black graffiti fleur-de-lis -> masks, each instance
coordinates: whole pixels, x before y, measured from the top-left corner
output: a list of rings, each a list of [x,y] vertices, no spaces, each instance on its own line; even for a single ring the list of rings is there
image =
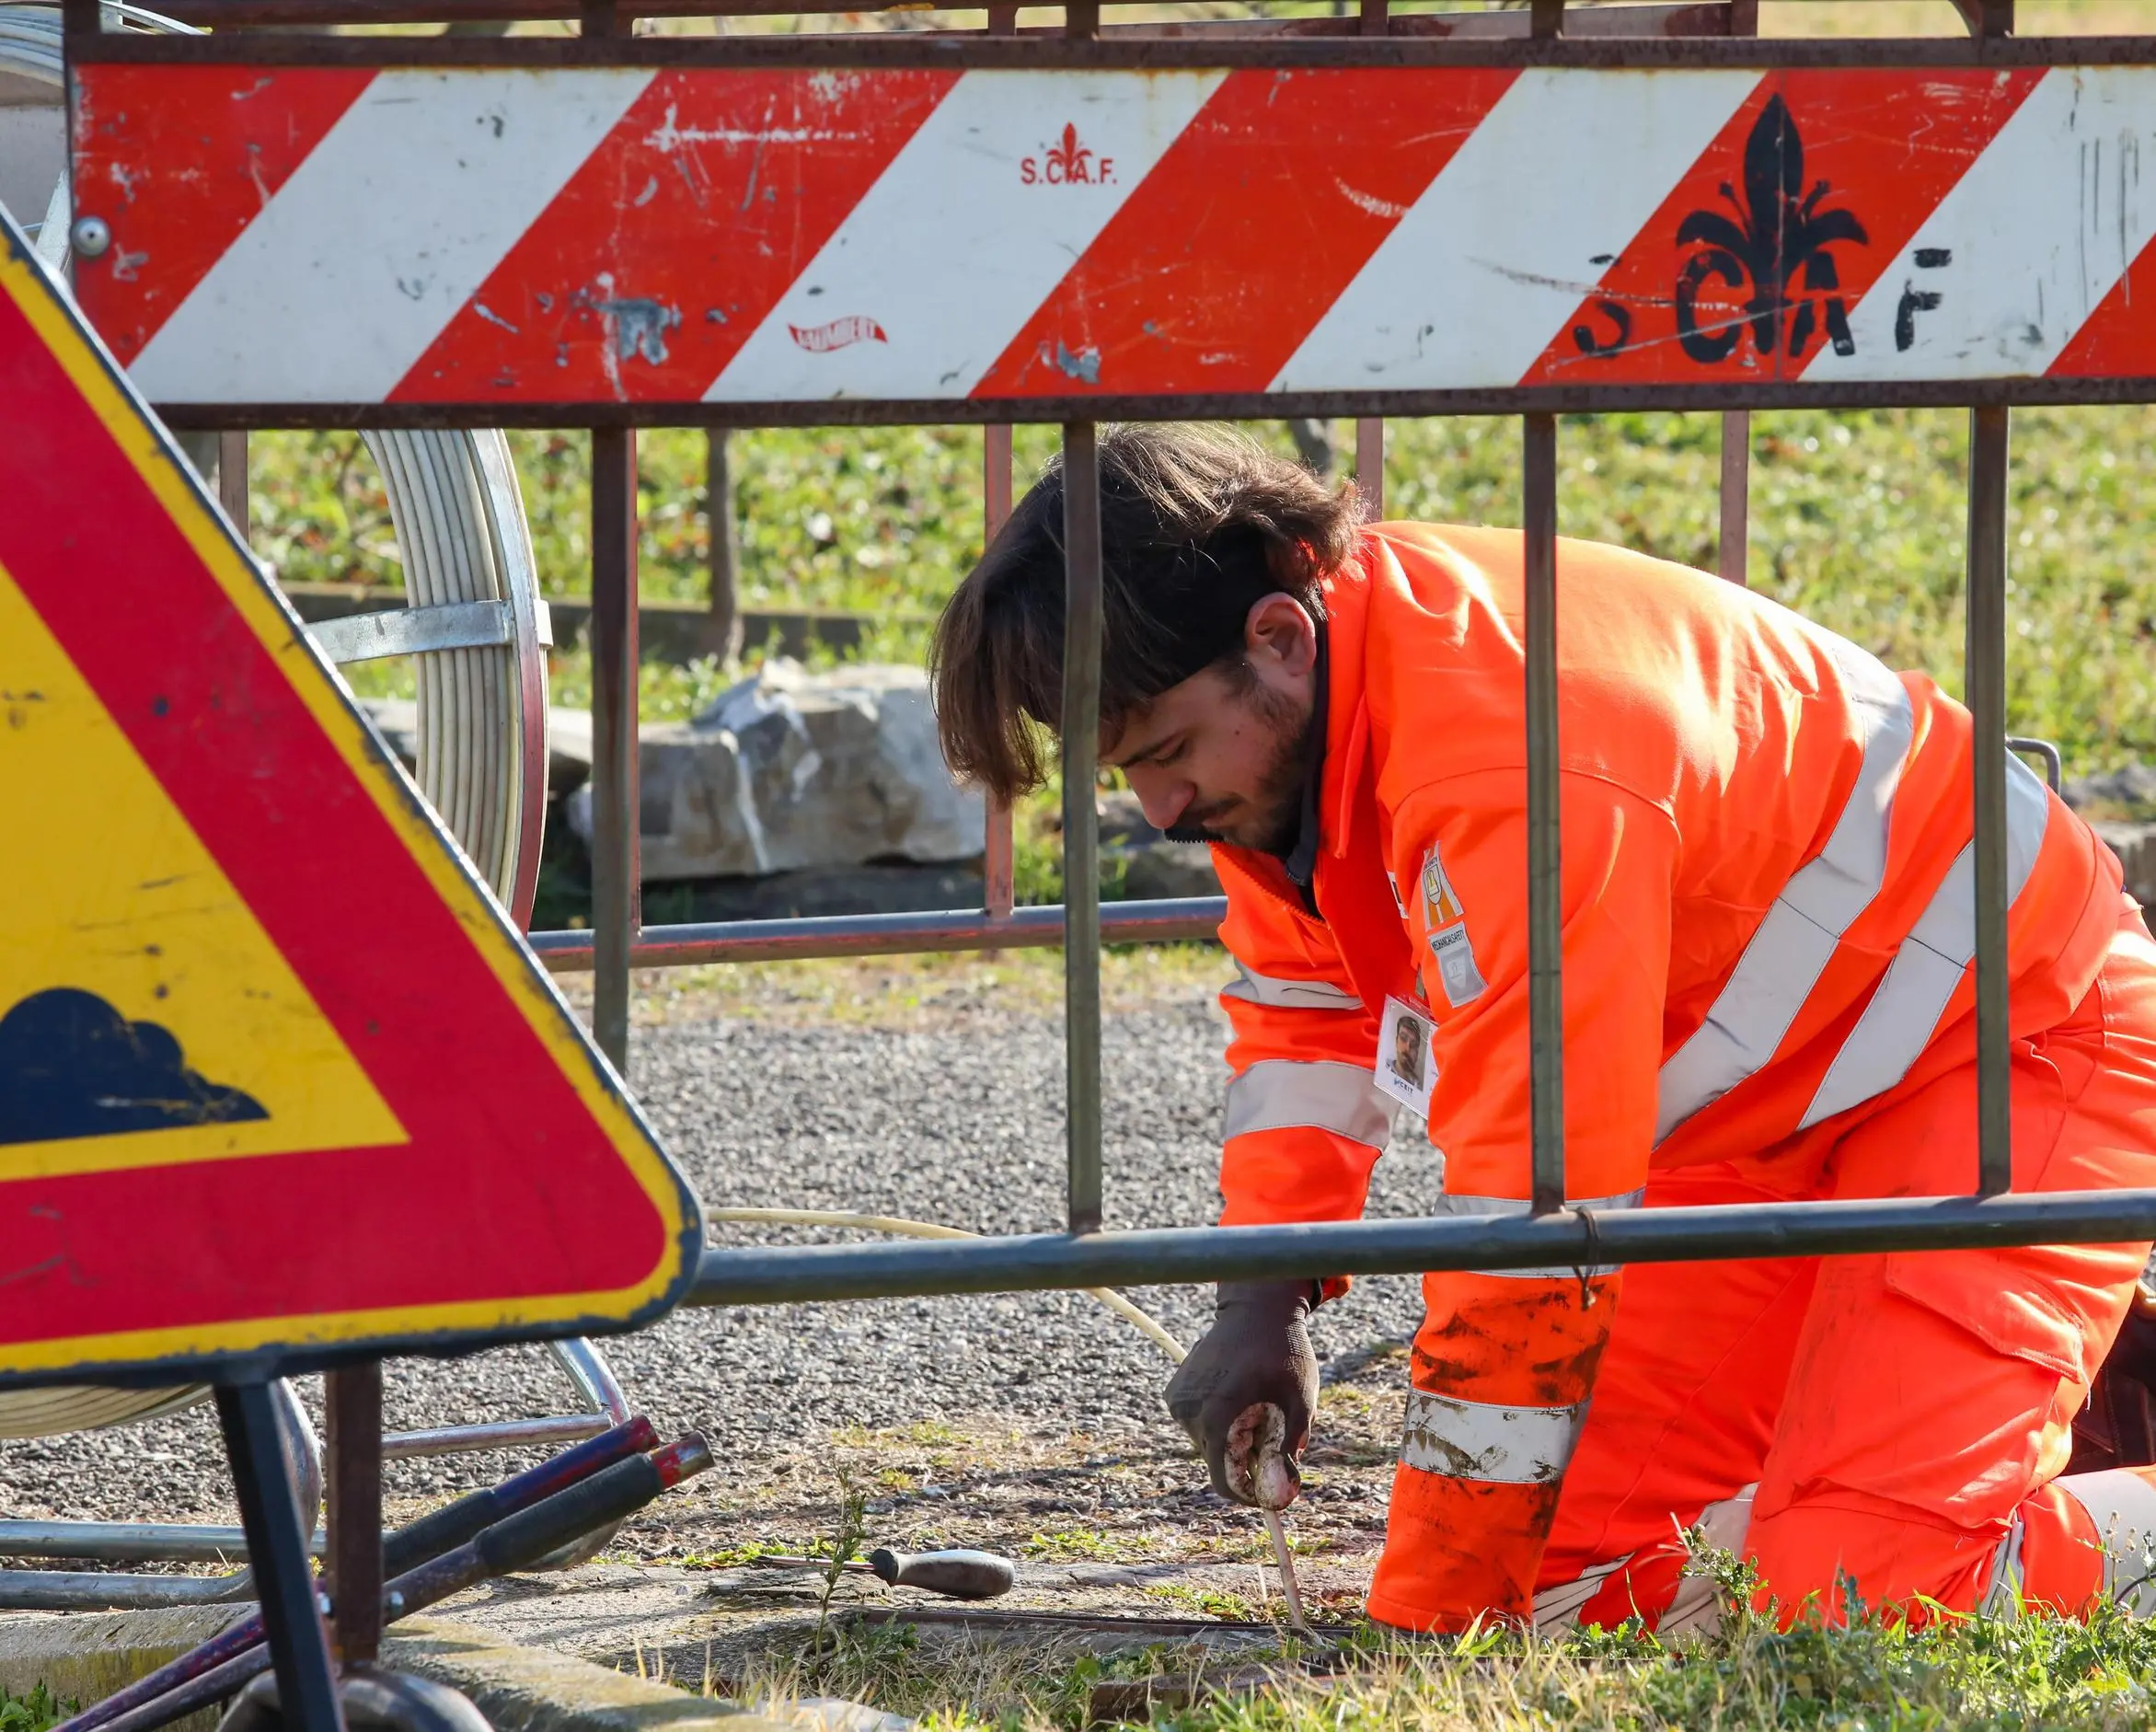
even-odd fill
[[[1743,196],[1726,181],[1719,189],[1735,215],[1710,207],[1685,216],[1676,235],[1678,247],[1697,247],[1678,275],[1675,301],[1679,343],[1692,360],[1712,364],[1728,358],[1747,327],[1761,355],[1772,356],[1784,347],[1792,360],[1802,357],[1820,323],[1837,353],[1847,355],[1855,350],[1832,248],[1841,244],[1868,245],[1868,233],[1851,210],[1819,208],[1831,190],[1824,179],[1804,189],[1804,144],[1783,98],[1776,94],[1767,104],[1748,135],[1743,160]],[[1697,299],[1704,285],[1715,281],[1746,294],[1743,318],[1701,329],[1697,313]]]

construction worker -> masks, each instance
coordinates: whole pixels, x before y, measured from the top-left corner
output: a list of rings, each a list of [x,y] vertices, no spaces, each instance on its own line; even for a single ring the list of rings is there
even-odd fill
[[[1430,1213],[1524,1214],[1530,1172],[1522,539],[1515,531],[1360,522],[1355,497],[1238,437],[1136,425],[1104,432],[1098,445],[1106,611],[1100,745],[1170,838],[1211,843],[1228,903],[1221,935],[1240,973],[1222,997],[1232,1027],[1221,1183],[1226,1224],[1353,1219],[1399,1108],[1422,1114],[1442,1161],[1421,1199]],[[1456,1631],[1477,1618],[1681,1622],[1700,1599],[1678,1532],[1697,1526],[1751,1557],[1785,1615],[1844,1615],[1849,1584],[1868,1605],[2082,1609],[2142,1571],[2130,1553],[2156,1530],[2156,1486],[2133,1468],[2065,1477],[2072,1426],[2135,1294],[2148,1242],[1428,1276],[1373,1619],[1413,1631]],[[1609,546],[1563,541],[1558,554],[1566,1198],[1591,1209],[1967,1193],[1977,1150],[1970,715],[1939,689],[1744,588]],[[2012,1176],[2016,1191],[2156,1186],[2156,950],[2108,849],[2024,765],[2008,759]],[[1063,476],[1052,469],[1030,492],[942,614],[932,660],[940,729],[953,769],[1007,799],[1040,782],[1063,678]],[[1224,1283],[1215,1322],[1167,1389],[1227,1495],[1276,1506],[1293,1497],[1318,1391],[1306,1317],[1346,1282]],[[1268,1406],[1286,1421],[1285,1457],[1262,1452]]]

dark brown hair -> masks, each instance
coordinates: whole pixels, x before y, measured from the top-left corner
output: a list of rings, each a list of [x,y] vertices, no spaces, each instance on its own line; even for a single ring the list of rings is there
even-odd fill
[[[1134,711],[1205,667],[1240,658],[1249,608],[1265,595],[1286,592],[1320,614],[1319,579],[1351,557],[1360,516],[1359,496],[1345,483],[1335,491],[1297,463],[1270,454],[1239,432],[1187,425],[1132,424],[1102,429],[1098,442],[1105,620],[1100,702],[1103,732],[1113,738]],[[941,745],[953,772],[1008,800],[1044,779],[1045,734],[1060,719],[1065,616],[1064,473],[1058,458],[1032,488],[940,615],[928,663]]]

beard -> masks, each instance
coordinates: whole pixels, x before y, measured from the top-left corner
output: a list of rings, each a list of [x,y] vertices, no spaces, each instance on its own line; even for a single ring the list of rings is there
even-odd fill
[[[1241,699],[1271,740],[1271,750],[1257,788],[1249,797],[1232,796],[1187,810],[1177,824],[1162,832],[1168,841],[1185,844],[1223,844],[1284,856],[1292,851],[1300,832],[1305,788],[1318,760],[1323,719],[1315,707],[1308,719],[1299,716],[1295,701],[1252,678]]]

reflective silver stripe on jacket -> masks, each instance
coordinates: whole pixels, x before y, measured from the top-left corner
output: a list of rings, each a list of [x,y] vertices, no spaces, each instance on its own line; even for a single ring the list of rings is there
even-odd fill
[[[1463,1401],[1410,1388],[1400,1459],[1404,1465],[1435,1475],[1488,1483],[1524,1484],[1550,1484],[1561,1480],[1574,1450],[1588,1407],[1585,1403],[1562,1407],[1514,1407]]]
[[[1370,1068],[1344,1062],[1268,1059],[1256,1062],[1228,1084],[1224,1140],[1258,1131],[1306,1126],[1327,1130],[1382,1149],[1390,1134],[1395,1103],[1376,1087]]]
[[[1835,657],[1847,680],[1863,736],[1863,761],[1833,830],[1820,853],[1793,873],[1765,916],[1701,1027],[1661,1068],[1654,1139],[1657,1145],[1688,1118],[1743,1082],[1770,1062],[1848,929],[1884,887],[1890,814],[1913,730],[1913,714],[1907,693],[1890,669],[1860,649],[1836,639]]]
[[[1572,1580],[1545,1587],[1533,1596],[1532,1623],[1538,1634],[1576,1628],[1579,1615],[1602,1589],[1608,1577],[1638,1555],[1628,1553],[1613,1560],[1597,1563]],[[1706,1548],[1740,1553],[1744,1548],[1758,1483],[1740,1487],[1731,1497],[1708,1504],[1696,1521],[1687,1525],[1672,1511],[1670,1524],[1677,1530],[1701,1530]],[[1670,1605],[1661,1615],[1657,1630],[1667,1634],[1686,1629],[1712,1634],[1720,1625],[1722,1598],[1714,1583],[1688,1566]]]
[[[1524,1199],[1448,1194],[1439,1199],[1436,1214],[1462,1217],[1517,1218],[1530,1214],[1531,1204]],[[1620,1264],[1597,1264],[1581,1268],[1571,1265],[1498,1269],[1477,1271],[1495,1277],[1575,1280],[1614,1273]],[[1567,1207],[1605,1212],[1640,1207],[1643,1201],[1643,1189],[1626,1194],[1598,1198],[1568,1199]]]
[[[1224,988],[1222,996],[1275,1008],[1351,1010],[1363,1009],[1362,999],[1355,994],[1325,981],[1271,976],[1258,974],[1237,959],[1236,964],[1239,978]]]
[[[1897,1087],[1930,1043],[1947,1003],[1974,954],[1975,908],[1973,842],[1956,857],[1943,881],[1897,952],[1879,987],[1832,1062],[1800,1125],[1801,1130]],[[2048,802],[2044,783],[2011,751],[2007,756],[2007,895],[2010,904],[2018,896],[2035,867],[2047,826]]]
[[[2115,1468],[2062,1476],[2055,1482],[2059,1490],[2074,1497],[2089,1514],[2104,1550],[2104,1590],[2134,1617],[2156,1616],[2156,1489],[2138,1472]],[[2012,1528],[2017,1565],[2022,1524],[2018,1518]]]
[[[2137,1619],[2156,1616],[2156,1489],[2138,1471],[2114,1468],[2060,1476],[2052,1484],[2081,1505],[2093,1522],[2102,1551],[2102,1591]],[[2024,1555],[2025,1524],[2017,1515],[1999,1546],[1978,1612],[1987,1617],[2008,1620],[2018,1618],[2027,1604]]]

